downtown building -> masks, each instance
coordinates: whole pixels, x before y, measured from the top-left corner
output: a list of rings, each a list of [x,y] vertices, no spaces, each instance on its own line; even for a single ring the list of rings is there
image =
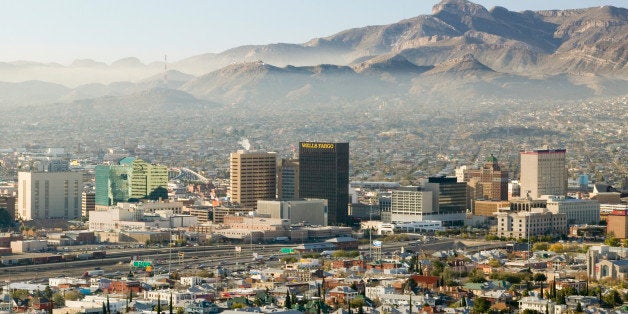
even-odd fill
[[[521,184],[520,191],[521,197],[529,197],[536,199],[543,195],[566,195],[567,191],[566,149],[559,149],[551,150],[542,150],[524,151],[520,152],[520,168],[521,172],[520,177]]]
[[[349,143],[332,143],[310,142],[301,142],[299,146],[299,197],[304,198],[309,198],[326,199],[328,202],[328,224],[333,225],[348,224],[349,184]]]
[[[18,172],[18,193],[16,218],[24,220],[53,219],[77,219],[81,217],[81,194],[83,190],[83,173],[79,172]]]
[[[456,169],[457,182],[467,182],[469,186],[470,192],[469,190],[470,201],[481,199],[482,200],[501,201],[508,200],[508,172],[501,169],[497,159],[492,155],[491,155],[480,169],[470,169],[465,166]]]
[[[167,199],[168,170],[166,166],[151,164],[141,159],[133,157],[127,157],[120,160],[117,165],[97,165],[95,169],[95,203],[96,209],[100,209],[117,204],[119,202],[125,202],[147,198],[156,199]]]
[[[85,217],[89,217],[89,213],[95,210],[95,193],[92,191],[83,191],[82,194],[82,204],[81,208],[82,216]]]
[[[496,213],[497,219],[497,236],[509,238],[527,238],[531,236],[539,236],[543,235],[558,236],[568,234],[567,214],[563,213],[553,213],[545,208],[533,208],[529,211],[511,212],[500,212]]]
[[[265,152],[246,150],[240,150],[230,154],[230,180],[231,202],[242,207],[256,209],[258,200],[271,200],[276,198],[276,182],[277,160],[276,152]]]
[[[579,225],[588,224],[597,225],[600,221],[600,206],[599,201],[587,199],[577,199],[563,196],[545,195],[540,198],[547,200],[546,207],[548,210],[556,214],[563,213],[567,215],[567,222],[571,225]]]
[[[421,184],[421,186],[405,187],[392,191],[390,210],[390,220],[384,222],[399,223],[406,223],[432,221],[437,221],[441,222],[443,226],[462,225],[466,216],[467,192],[466,183],[457,181],[455,177],[430,177]]]
[[[266,217],[278,219],[287,219],[293,224],[313,225],[324,226],[328,226],[327,218],[328,210],[327,199],[292,199],[290,200],[259,200],[257,203],[257,214],[261,217]]]
[[[279,163],[277,169],[277,195],[278,199],[283,200],[299,199],[299,163],[298,159],[282,159]]]

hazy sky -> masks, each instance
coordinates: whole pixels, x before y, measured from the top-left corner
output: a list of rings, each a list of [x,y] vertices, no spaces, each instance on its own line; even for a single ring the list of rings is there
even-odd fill
[[[274,43],[278,42],[301,43],[315,37],[327,36],[348,28],[392,23],[402,19],[431,13],[431,8],[438,0],[191,0],[55,0],[51,1],[31,0],[0,0],[0,61],[29,60],[69,64],[73,59],[88,58],[100,61],[111,62],[123,57],[136,56],[146,63],[163,59],[164,53],[172,61],[207,52],[220,52],[240,45]],[[599,6],[604,4],[626,7],[628,0],[476,0],[487,8],[499,5],[515,11]]]

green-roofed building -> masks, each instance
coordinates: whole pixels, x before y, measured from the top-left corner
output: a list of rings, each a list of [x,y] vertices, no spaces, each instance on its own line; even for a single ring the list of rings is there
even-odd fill
[[[119,161],[118,165],[97,165],[95,171],[96,191],[95,200],[96,206],[109,206],[114,205],[119,202],[126,202],[130,200],[146,198],[160,188],[166,189],[168,179],[167,168],[166,166],[150,164],[141,159],[133,157],[126,157]]]

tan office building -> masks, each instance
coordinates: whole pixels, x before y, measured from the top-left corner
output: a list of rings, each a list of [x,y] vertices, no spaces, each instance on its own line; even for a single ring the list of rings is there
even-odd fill
[[[623,239],[628,239],[628,214],[627,216],[628,211],[624,210],[615,210],[609,215],[608,215],[606,219],[607,223],[607,234],[613,233],[616,238]]]
[[[520,177],[521,185],[521,196],[526,197],[529,192],[529,197],[536,199],[543,195],[566,195],[567,189],[566,152],[565,148],[555,150],[545,150],[523,151],[520,153],[521,163],[521,173]]]
[[[508,200],[508,172],[501,169],[496,158],[492,155],[487,158],[483,167],[479,169],[474,169],[468,170],[469,175],[469,180],[476,178],[481,188],[479,195],[482,199],[495,201],[502,200]]]
[[[276,178],[277,162],[276,153],[272,152],[264,152],[240,150],[235,153],[231,153],[230,158],[231,202],[236,203],[244,207],[256,209],[258,200],[268,200],[275,199],[276,195]]]
[[[500,208],[510,208],[510,202],[506,201],[483,201],[474,201],[473,211],[474,215],[490,217],[495,217],[495,213],[497,213]]]
[[[505,212],[499,212],[496,214],[498,222],[497,231],[499,237],[526,238],[531,236],[546,235],[558,236],[567,234],[568,230],[567,221],[567,215],[563,213],[555,214],[543,208],[534,208],[529,212],[517,212],[513,213]]]

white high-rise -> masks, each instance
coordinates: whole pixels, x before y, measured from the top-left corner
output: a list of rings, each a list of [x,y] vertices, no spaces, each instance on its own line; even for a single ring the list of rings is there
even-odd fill
[[[566,166],[565,149],[558,149],[554,150],[545,150],[523,151],[520,153],[521,161],[520,191],[522,197],[530,196],[532,198],[536,199],[543,195],[566,195],[567,189],[567,175]]]
[[[81,195],[83,188],[83,174],[79,172],[19,172],[18,177],[18,197],[16,217],[26,220],[59,218],[70,219],[76,219],[81,217]]]

